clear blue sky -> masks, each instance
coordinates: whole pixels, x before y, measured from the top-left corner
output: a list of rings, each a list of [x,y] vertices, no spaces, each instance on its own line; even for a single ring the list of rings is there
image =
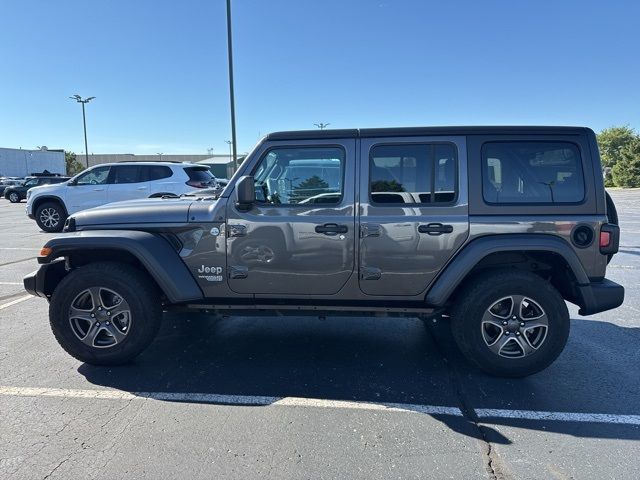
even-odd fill
[[[266,131],[314,128],[313,122],[329,122],[333,128],[420,125],[487,124],[577,124],[599,129],[623,123],[640,128],[640,1],[540,0],[425,1],[417,0],[233,0],[238,148],[246,152]],[[4,0],[0,8],[0,146],[31,148],[41,145],[83,152],[81,106],[66,98],[73,94],[98,97],[87,108],[90,153],[205,153],[210,146],[218,153],[229,151],[224,141],[230,138],[224,0],[91,0]]]

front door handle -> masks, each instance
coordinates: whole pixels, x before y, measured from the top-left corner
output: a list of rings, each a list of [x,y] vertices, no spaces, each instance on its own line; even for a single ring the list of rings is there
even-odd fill
[[[419,233],[426,233],[430,235],[435,236],[447,233],[453,233],[453,225],[447,225],[440,223],[430,223],[426,225],[419,225],[418,230]]]
[[[326,223],[326,224],[315,226],[315,233],[322,233],[326,235],[333,236],[339,234],[343,234],[348,232],[348,227],[345,225],[341,225],[334,223]]]

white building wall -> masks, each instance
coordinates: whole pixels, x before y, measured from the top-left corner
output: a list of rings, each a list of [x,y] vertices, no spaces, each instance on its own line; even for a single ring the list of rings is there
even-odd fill
[[[66,174],[66,167],[64,153],[63,151],[49,150],[28,150],[22,149],[0,148],[0,175],[22,177],[27,176],[33,173],[40,173],[46,170],[51,173]]]

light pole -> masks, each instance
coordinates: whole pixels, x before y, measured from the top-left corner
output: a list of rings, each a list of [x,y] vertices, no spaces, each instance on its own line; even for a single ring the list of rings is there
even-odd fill
[[[229,146],[230,157],[233,161],[234,159],[234,169],[238,168],[237,167],[235,164],[235,160],[232,151],[232,145],[234,145],[233,141],[229,140],[225,140],[225,144],[226,142]]]
[[[85,153],[86,167],[89,167],[88,151],[87,138],[86,123],[85,108],[85,104],[97,97],[90,97],[83,99],[80,95],[76,94],[69,97],[71,99],[77,102],[82,104],[83,121],[84,133],[85,149]]]
[[[326,128],[326,127],[330,125],[330,123],[314,123],[314,125],[321,129],[321,130]]]
[[[237,170],[236,139],[235,110],[234,92],[233,71],[232,41],[231,16],[231,0],[227,0],[226,4],[227,22],[227,32],[228,54],[229,85],[230,99],[231,129],[231,136],[232,156],[234,167],[234,171]]]
[[[161,152],[157,152],[159,153],[155,153],[159,156],[159,160],[160,162],[162,161],[162,157],[163,153]]]

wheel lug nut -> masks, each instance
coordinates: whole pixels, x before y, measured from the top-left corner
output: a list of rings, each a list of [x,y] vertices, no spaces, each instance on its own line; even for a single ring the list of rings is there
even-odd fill
[[[519,336],[520,334],[520,332],[516,332],[516,335]]]
[[[110,316],[111,314],[111,312],[109,311],[107,311],[107,315]]]
[[[95,318],[95,314],[93,313],[92,312],[90,316],[93,318]]]
[[[506,336],[510,335],[510,333],[511,332],[507,331],[504,333]]]
[[[515,315],[511,318],[514,320],[518,319],[517,318]]]
[[[96,322],[96,326],[100,327],[98,326],[100,326],[100,322]]]
[[[110,323],[108,320],[106,323],[107,326],[111,324]]]
[[[507,321],[503,321],[502,324],[503,325],[505,326],[509,323]]]
[[[525,325],[524,321],[523,323],[522,321],[520,324],[521,327],[524,327]]]

